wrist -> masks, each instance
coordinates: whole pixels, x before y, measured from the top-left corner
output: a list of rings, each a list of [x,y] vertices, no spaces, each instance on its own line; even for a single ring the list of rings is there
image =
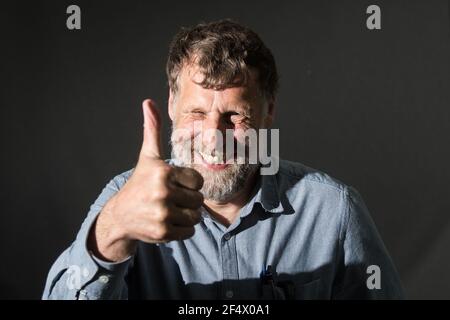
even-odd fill
[[[129,238],[125,230],[121,225],[116,223],[117,221],[114,217],[114,201],[109,201],[99,214],[93,226],[92,226],[88,241],[90,249],[97,258],[110,262],[116,262],[121,261],[133,255],[136,248],[136,241]]]

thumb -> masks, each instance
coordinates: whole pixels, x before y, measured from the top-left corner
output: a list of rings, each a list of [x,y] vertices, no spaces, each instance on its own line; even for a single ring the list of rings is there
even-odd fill
[[[159,113],[154,102],[150,99],[144,100],[142,105],[144,122],[143,142],[141,150],[141,156],[144,156],[150,159],[161,159],[162,153],[161,142],[160,138],[161,122],[160,114]]]

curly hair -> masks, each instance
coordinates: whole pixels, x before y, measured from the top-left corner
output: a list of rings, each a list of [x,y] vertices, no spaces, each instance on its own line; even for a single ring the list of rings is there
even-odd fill
[[[203,79],[199,84],[205,88],[218,90],[246,84],[249,78],[249,71],[254,69],[257,73],[257,78],[260,90],[266,98],[275,99],[278,86],[278,75],[274,57],[271,52],[264,44],[260,38],[254,31],[231,20],[226,19],[208,23],[202,23],[190,28],[182,28],[175,36],[170,45],[166,69],[169,87],[172,92],[176,93],[178,89],[177,79],[183,67],[193,63],[199,67],[203,75]]]

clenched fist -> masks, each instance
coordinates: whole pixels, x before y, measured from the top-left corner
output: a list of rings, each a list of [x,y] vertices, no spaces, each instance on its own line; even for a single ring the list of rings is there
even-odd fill
[[[108,201],[99,215],[95,224],[90,233],[88,245],[97,257],[109,261],[121,261],[134,253],[137,240],[149,243],[167,242],[173,240],[180,240],[190,238],[194,233],[194,225],[201,221],[199,209],[203,202],[203,196],[199,191],[203,184],[203,177],[195,169],[177,167],[168,165],[161,157],[160,126],[160,117],[152,101],[148,99],[143,102],[144,131],[143,140],[138,162],[130,178],[121,190]]]

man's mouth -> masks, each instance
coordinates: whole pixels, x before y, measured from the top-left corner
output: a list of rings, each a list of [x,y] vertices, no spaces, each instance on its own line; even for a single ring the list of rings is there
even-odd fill
[[[223,159],[223,157],[221,154],[211,155],[211,154],[200,151],[197,153],[201,156],[202,160],[202,165],[207,168],[213,170],[221,170],[225,169],[228,165]]]

